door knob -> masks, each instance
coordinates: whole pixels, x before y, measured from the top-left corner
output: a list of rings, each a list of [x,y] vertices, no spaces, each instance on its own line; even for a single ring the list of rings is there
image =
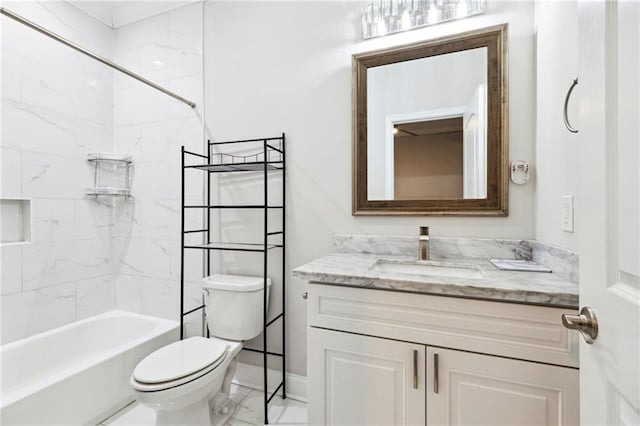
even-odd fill
[[[592,344],[597,337],[598,333],[598,321],[594,311],[589,307],[585,306],[580,311],[579,315],[574,315],[562,314],[562,324],[568,329],[574,329],[579,331],[588,344]]]

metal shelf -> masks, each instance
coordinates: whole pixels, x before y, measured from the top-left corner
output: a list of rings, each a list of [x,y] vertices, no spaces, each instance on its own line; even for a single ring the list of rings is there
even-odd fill
[[[249,252],[261,253],[263,272],[263,324],[261,349],[243,348],[243,350],[261,353],[263,358],[263,388],[269,390],[267,372],[267,356],[281,357],[282,378],[273,393],[265,392],[263,396],[263,403],[265,424],[268,424],[268,405],[280,390],[286,399],[285,369],[286,363],[285,313],[286,301],[286,266],[285,262],[286,224],[286,194],[285,137],[284,132],[281,137],[214,142],[208,141],[206,155],[187,151],[182,146],[182,191],[181,250],[180,337],[184,339],[184,317],[201,310],[203,325],[205,321],[205,306],[201,305],[188,311],[184,310],[185,296],[184,259],[186,250],[205,250],[205,276],[211,275],[211,251],[226,251]],[[255,209],[263,211],[263,243],[252,243],[216,242],[211,241],[213,226],[210,215],[215,209]],[[263,172],[263,203],[242,205],[226,204],[212,204],[211,178],[213,173],[225,173],[228,172]],[[282,267],[282,312],[269,320],[267,316],[267,299],[268,251],[282,247]],[[190,169],[207,171],[206,179],[207,185],[205,205],[185,205],[185,172]],[[271,171],[282,171],[282,205],[267,205],[269,187],[268,180]],[[267,329],[276,322],[283,321],[282,332],[282,353],[268,351]],[[217,152],[213,154],[212,149],[226,149],[237,144],[252,144],[261,144],[260,150],[248,155],[242,155]],[[190,230],[185,230],[185,213],[188,209],[203,209],[205,223]],[[283,214],[279,226],[271,225],[276,230],[269,232],[269,217],[268,212],[273,209],[282,209]],[[189,234],[201,234],[203,243],[185,244],[185,237]],[[269,243],[269,238],[276,235],[281,235],[281,244]],[[200,162],[205,164],[186,164],[187,159]]]
[[[206,244],[195,244],[185,245],[184,248],[189,249],[219,250],[225,251],[238,251],[261,252],[265,252],[265,245],[256,243],[239,243],[217,242],[214,242]],[[266,250],[283,247],[282,245],[274,244],[266,244]]]
[[[86,190],[86,195],[91,196],[118,196],[129,197],[131,196],[130,189],[126,188],[99,187],[94,188],[90,188]]]
[[[183,207],[189,209],[193,208],[214,209],[274,209],[283,209],[285,206],[266,206],[263,204],[241,205],[236,205],[233,204],[229,205],[187,205]]]
[[[88,153],[87,160],[93,167],[93,187],[86,190],[86,195],[91,196],[112,196],[127,197],[131,196],[131,170],[133,162],[133,157],[114,153]]]
[[[133,162],[133,158],[130,156],[123,155],[115,153],[89,153],[87,156],[87,161],[92,162],[110,163],[125,164],[130,164]]]
[[[186,168],[198,169],[207,171],[211,173],[232,172],[248,172],[263,171],[265,168],[265,162],[249,162],[245,163],[238,163],[216,164],[210,164],[186,166]],[[283,170],[282,161],[271,161],[266,163],[267,170]],[[275,165],[280,163],[280,166]]]

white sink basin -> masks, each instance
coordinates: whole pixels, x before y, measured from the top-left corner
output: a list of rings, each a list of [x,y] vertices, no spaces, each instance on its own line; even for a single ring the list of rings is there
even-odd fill
[[[469,267],[463,267],[442,265],[422,263],[399,263],[382,260],[378,260],[369,270],[390,273],[394,273],[417,276],[432,277],[462,278],[469,279],[484,279],[483,275],[479,270]]]

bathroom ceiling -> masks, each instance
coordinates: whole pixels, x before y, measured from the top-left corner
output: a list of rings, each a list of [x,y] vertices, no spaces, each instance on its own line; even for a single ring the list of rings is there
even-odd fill
[[[71,4],[81,10],[112,28],[115,28],[135,22],[175,9],[184,5],[198,0],[149,1],[133,1],[111,0],[94,1],[80,0],[66,0]]]

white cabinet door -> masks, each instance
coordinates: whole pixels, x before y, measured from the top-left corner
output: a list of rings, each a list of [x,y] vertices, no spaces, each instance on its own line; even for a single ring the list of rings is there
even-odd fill
[[[579,425],[578,386],[579,374],[577,369],[503,358],[460,351],[427,347],[427,424],[431,426],[440,425],[490,425],[494,426],[539,425]]]
[[[308,417],[310,425],[352,426],[361,425],[379,425],[383,426],[398,425],[425,425],[425,346],[310,327],[308,331]]]

